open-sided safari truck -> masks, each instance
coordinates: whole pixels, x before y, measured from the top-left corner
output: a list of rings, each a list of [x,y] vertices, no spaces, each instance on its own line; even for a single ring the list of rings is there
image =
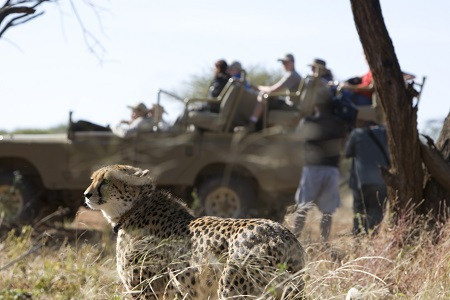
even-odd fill
[[[98,168],[110,164],[127,164],[149,169],[159,187],[168,189],[186,201],[200,214],[231,217],[260,216],[277,218],[286,206],[293,203],[293,196],[298,184],[301,171],[301,143],[295,139],[295,126],[312,104],[320,86],[316,77],[307,77],[300,86],[298,91],[289,95],[295,109],[287,112],[277,111],[265,111],[263,129],[254,133],[244,130],[256,102],[257,94],[245,88],[243,81],[230,80],[217,99],[184,99],[182,110],[177,122],[168,130],[160,130],[157,119],[153,131],[141,132],[131,139],[121,139],[108,132],[78,132],[73,130],[71,117],[67,134],[15,135],[0,136],[0,208],[6,219],[27,222],[42,218],[61,207],[68,208],[67,216],[73,217],[79,206],[83,204],[83,191],[89,184],[91,173]],[[220,103],[220,113],[192,110],[192,105],[210,102]],[[176,100],[167,96],[163,102],[158,96],[158,104],[168,108]]]

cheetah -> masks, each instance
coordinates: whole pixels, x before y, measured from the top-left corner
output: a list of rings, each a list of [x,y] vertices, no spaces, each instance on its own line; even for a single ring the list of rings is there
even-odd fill
[[[112,165],[101,168],[92,174],[92,182],[84,193],[86,203],[90,208],[100,210],[117,233],[116,256],[118,273],[127,293],[134,299],[303,299],[304,295],[303,269],[305,265],[305,254],[304,250],[294,235],[279,223],[265,219],[236,219],[212,217],[195,217],[184,203],[168,192],[156,188],[149,171],[126,165]]]

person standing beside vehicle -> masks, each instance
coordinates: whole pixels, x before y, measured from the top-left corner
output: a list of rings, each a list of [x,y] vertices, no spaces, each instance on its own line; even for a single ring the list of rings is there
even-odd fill
[[[384,126],[371,121],[364,121],[360,126],[352,131],[347,142],[345,149],[345,156],[352,159],[352,164],[349,183],[353,193],[354,203],[353,202],[354,218],[353,234],[360,234],[363,230],[367,233],[382,221],[385,202],[387,196],[386,185],[381,173],[380,167],[386,168],[390,165],[387,142],[386,131]]]
[[[303,164],[302,173],[298,188],[295,197],[297,205],[294,218],[294,234],[300,235],[305,222],[307,213],[314,203],[322,213],[322,217],[320,228],[322,242],[326,244],[330,235],[332,219],[332,215],[340,205],[339,186],[339,171],[338,167],[341,152],[347,132],[343,121],[333,114],[332,94],[329,88],[324,87],[319,90],[315,100],[315,115],[302,119],[297,129],[298,138],[303,142]]]

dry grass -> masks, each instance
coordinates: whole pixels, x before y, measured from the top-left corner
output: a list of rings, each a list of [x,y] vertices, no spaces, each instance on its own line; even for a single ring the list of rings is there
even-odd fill
[[[345,202],[340,211],[335,215],[330,247],[325,249],[318,241],[318,227],[319,213],[312,211],[308,218],[302,241],[308,254],[305,279],[308,299],[344,299],[350,288],[357,288],[364,299],[450,299],[450,224],[429,230],[425,221],[411,215],[405,216],[397,227],[384,223],[377,235],[354,237],[348,234],[351,229],[351,212]],[[39,233],[26,226],[19,232],[10,232],[0,236],[0,299],[122,299],[124,296],[115,267],[114,239],[109,230],[99,232],[105,223],[97,222],[95,226],[98,235],[93,235],[78,223],[66,226],[57,231],[50,231]],[[87,214],[82,216],[83,222],[87,222],[89,218]],[[97,214],[91,218],[96,221],[102,217]]]

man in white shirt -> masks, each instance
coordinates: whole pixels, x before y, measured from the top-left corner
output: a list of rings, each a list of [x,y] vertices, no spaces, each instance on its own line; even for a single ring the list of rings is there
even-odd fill
[[[132,109],[131,120],[123,120],[118,124],[112,128],[113,133],[118,136],[122,138],[126,138],[135,137],[138,132],[147,131],[152,131],[153,125],[152,118],[148,115],[149,110],[144,103],[139,103],[132,106],[127,107]]]

